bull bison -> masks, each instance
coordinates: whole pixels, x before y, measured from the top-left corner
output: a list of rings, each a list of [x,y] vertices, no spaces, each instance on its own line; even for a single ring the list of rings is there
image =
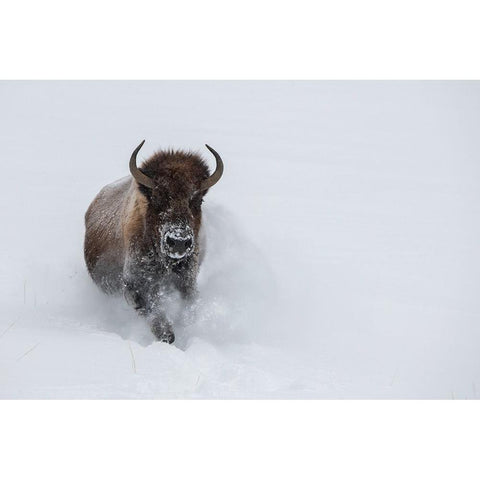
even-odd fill
[[[206,164],[198,154],[182,151],[158,151],[137,168],[136,157],[145,140],[132,153],[129,166],[132,177],[126,177],[104,187],[89,206],[85,216],[86,230],[84,248],[85,261],[90,275],[96,284],[107,294],[123,293],[126,299],[150,324],[152,332],[161,341],[172,343],[175,338],[172,323],[161,300],[176,290],[187,301],[192,299],[196,290],[196,279],[202,252],[199,236],[201,221],[201,207],[204,195],[222,177],[223,165],[221,157],[212,147],[206,146],[216,159],[216,169],[211,176]]]

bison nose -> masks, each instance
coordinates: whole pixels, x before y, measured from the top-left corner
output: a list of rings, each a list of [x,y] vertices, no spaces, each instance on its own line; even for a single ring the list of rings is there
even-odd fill
[[[192,246],[192,242],[191,238],[183,239],[177,239],[170,236],[167,236],[166,240],[168,247],[172,250],[177,252],[181,252],[185,251]]]
[[[164,251],[168,256],[172,258],[179,259],[191,253],[193,249],[194,240],[192,235],[189,230],[179,229],[175,229],[166,232],[164,236],[163,247],[164,247]]]

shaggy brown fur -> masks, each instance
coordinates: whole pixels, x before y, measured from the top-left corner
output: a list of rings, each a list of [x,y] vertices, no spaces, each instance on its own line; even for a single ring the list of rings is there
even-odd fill
[[[201,221],[201,205],[206,191],[200,191],[201,182],[210,176],[208,167],[198,154],[181,151],[159,151],[143,163],[140,170],[155,181],[152,189],[139,184],[131,177],[127,177],[103,188],[95,198],[85,214],[86,229],[84,251],[88,270],[95,283],[108,293],[123,292],[128,300],[143,314],[148,316],[154,313],[161,318],[151,324],[158,337],[164,335],[169,321],[158,308],[157,298],[159,290],[175,288],[187,299],[194,293],[200,253],[199,236]],[[194,252],[186,258],[176,261],[164,256],[160,247],[162,240],[162,232],[166,225],[180,225],[193,231],[194,241]]]

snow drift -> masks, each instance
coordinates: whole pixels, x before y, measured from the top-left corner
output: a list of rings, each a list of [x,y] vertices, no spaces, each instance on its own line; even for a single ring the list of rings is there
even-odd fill
[[[0,148],[3,156],[2,215],[0,350],[0,398],[476,398],[480,387],[479,215],[480,89],[479,82],[1,82],[0,87]],[[83,261],[83,214],[100,187],[127,174],[130,151],[145,137],[144,158],[155,149],[172,146],[202,151],[207,142],[223,156],[225,176],[205,198],[203,221],[209,249],[199,275],[199,299],[176,327],[175,345],[155,343],[149,329],[121,299],[103,296],[88,277]],[[174,297],[169,308],[179,308]]]

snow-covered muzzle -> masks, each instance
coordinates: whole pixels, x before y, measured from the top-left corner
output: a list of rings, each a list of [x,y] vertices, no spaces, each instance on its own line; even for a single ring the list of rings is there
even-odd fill
[[[161,230],[161,249],[162,253],[171,259],[175,260],[179,260],[192,254],[195,246],[194,231],[187,225],[182,225],[166,224]]]

